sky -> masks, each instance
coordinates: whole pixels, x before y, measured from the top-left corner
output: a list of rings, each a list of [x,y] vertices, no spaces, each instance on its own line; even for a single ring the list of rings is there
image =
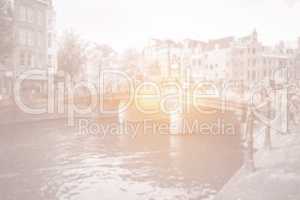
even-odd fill
[[[179,40],[188,38],[206,41],[212,39],[230,36],[234,36],[238,37],[247,35],[257,28],[260,40],[268,44],[276,43],[281,40],[295,41],[300,35],[300,28],[299,24],[300,14],[300,0],[56,0],[55,4],[57,15],[57,27],[59,35],[66,30],[72,29],[83,37],[84,39],[95,42],[108,44],[117,50],[121,51],[130,48],[140,48],[145,45],[148,39],[154,38]]]

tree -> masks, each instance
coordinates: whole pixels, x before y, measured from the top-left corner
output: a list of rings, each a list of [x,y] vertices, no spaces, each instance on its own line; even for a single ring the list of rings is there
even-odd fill
[[[131,74],[133,74],[137,73],[140,69],[139,69],[141,61],[141,56],[140,52],[139,52],[135,49],[128,49],[124,51],[122,57],[123,68],[128,72]]]
[[[70,75],[73,81],[76,76],[78,76],[76,77],[83,75],[85,65],[87,60],[86,55],[87,44],[84,42],[82,40],[77,34],[71,31],[68,31],[63,34],[59,43],[58,56],[58,69]]]
[[[12,10],[11,5],[9,0],[0,0],[0,48],[0,64],[6,64],[7,59],[8,59],[12,52],[13,48],[13,23]]]
[[[102,54],[102,57],[106,58],[111,57],[115,55],[116,55],[116,53],[114,49],[110,46],[105,44],[100,44],[102,45],[95,44],[95,46],[94,50],[95,50]]]
[[[91,67],[95,68],[110,67],[109,65],[113,63],[116,63],[116,60],[117,54],[111,46],[104,44],[99,44],[95,43],[91,45],[90,44],[87,53],[88,51],[88,56],[87,56],[89,64],[92,65]]]

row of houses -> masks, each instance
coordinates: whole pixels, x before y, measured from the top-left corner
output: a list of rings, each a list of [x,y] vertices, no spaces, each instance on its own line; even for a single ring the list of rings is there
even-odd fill
[[[13,51],[5,58],[7,59],[1,61],[0,70],[0,80],[1,96],[9,95],[11,92],[12,85],[14,81],[22,72],[34,69],[38,69],[46,72],[50,71],[55,72],[57,69],[57,59],[55,23],[55,15],[56,16],[52,0],[7,0],[6,9],[11,11],[7,12],[6,19],[12,27],[12,41]],[[41,90],[46,90],[46,80],[38,78],[37,80],[28,80],[28,85],[34,85]]]
[[[101,70],[106,70],[110,69],[119,71],[123,71],[139,81],[149,81],[162,82],[166,80],[174,79],[185,82],[188,81],[194,82],[201,81],[213,81],[219,83],[229,82],[238,85],[242,84],[251,86],[263,80],[300,80],[300,40],[291,45],[281,42],[273,46],[264,45],[259,39],[257,31],[255,29],[252,33],[244,37],[237,38],[233,37],[227,37],[206,42],[188,39],[178,42],[171,40],[167,40],[151,39],[145,46],[142,52],[127,52],[127,56],[116,53],[111,47],[103,45],[92,45],[88,53],[87,71],[83,73],[87,80],[95,85],[99,86],[100,74]],[[117,88],[122,87],[122,77],[114,75],[110,76],[106,74],[105,78],[108,88]]]
[[[143,55],[146,65],[145,74],[150,72],[160,79],[177,78],[184,79],[189,78],[194,81],[223,81],[243,82],[249,85],[253,84],[258,81],[265,79],[273,80],[278,79],[277,72],[281,70],[284,73],[282,69],[288,69],[289,73],[289,79],[300,80],[300,63],[299,59],[300,45],[300,38],[297,44],[292,45],[288,45],[282,42],[274,46],[268,46],[259,41],[258,34],[256,30],[247,36],[239,38],[229,37],[213,40],[206,42],[194,40],[185,40],[181,42],[175,42],[171,40],[159,40],[155,39],[150,41],[143,51]]]
[[[82,79],[98,84],[100,71],[106,69],[122,70],[139,79],[148,79],[161,81],[167,79],[172,79],[198,81],[216,81],[221,82],[232,81],[238,83],[242,82],[250,85],[264,79],[274,80],[278,79],[278,75],[289,79],[296,80],[300,80],[300,40],[293,45],[288,45],[283,42],[273,46],[264,45],[259,39],[258,34],[255,29],[251,34],[241,38],[229,37],[206,41],[201,41],[188,39],[179,42],[171,40],[164,40],[154,39],[150,40],[141,53],[135,52],[127,52],[127,55],[120,55],[108,46],[95,44],[91,46],[87,53],[88,61],[85,71],[81,72]],[[34,69],[57,72],[57,55],[55,24],[55,12],[52,0],[6,0],[7,4],[6,7],[5,18],[0,15],[1,20],[12,26],[13,46],[13,52],[4,60],[0,60],[0,96],[10,94],[13,82],[21,73],[27,70]],[[123,84],[115,74],[110,77],[106,77],[108,84],[115,88]],[[47,80],[28,80],[28,84],[33,86],[35,83],[40,90],[46,90]],[[287,70],[289,74],[285,73]]]

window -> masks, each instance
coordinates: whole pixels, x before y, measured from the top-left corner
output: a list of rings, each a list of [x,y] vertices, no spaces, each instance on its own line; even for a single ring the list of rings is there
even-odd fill
[[[37,46],[40,47],[42,46],[42,33],[38,32],[40,33],[37,33]]]
[[[267,62],[266,58],[263,58],[263,62],[265,66]]]
[[[18,33],[19,44],[24,45],[26,45],[26,32],[24,30],[20,30]]]
[[[19,20],[22,21],[26,21],[26,7],[22,6],[20,6],[19,9]]]
[[[271,69],[269,72],[269,77],[273,77],[273,73]]]
[[[256,66],[256,59],[253,59],[252,64],[252,66]]]
[[[265,78],[267,75],[267,70],[265,68],[263,73],[264,75]]]
[[[48,55],[48,66],[52,66],[52,56],[50,55]]]
[[[33,46],[34,44],[34,33],[32,31],[28,31],[27,33],[27,37],[28,41],[27,41],[29,46]]]
[[[27,8],[27,22],[32,23],[34,22],[34,10],[31,8]]]
[[[30,67],[32,66],[32,58],[33,58],[31,53],[29,52],[27,55],[27,66]]]
[[[20,64],[21,66],[25,66],[25,52],[22,51],[20,54]]]
[[[21,5],[19,8],[19,20],[24,22],[33,23],[35,18],[35,16],[34,9],[33,9],[29,7],[23,6]]]
[[[26,45],[33,46],[34,44],[35,37],[34,32],[30,31],[23,30],[19,30],[18,33],[18,43],[21,45]]]
[[[37,24],[41,26],[43,23],[43,15],[41,11],[37,11]]]
[[[43,62],[41,62],[45,59],[44,58],[42,54],[38,54],[36,58],[36,62],[37,68],[42,68],[43,64]]]
[[[256,72],[254,70],[252,73],[252,80],[256,80]]]
[[[48,14],[48,22],[47,22],[49,26],[52,26],[53,22],[52,15],[50,14]]]

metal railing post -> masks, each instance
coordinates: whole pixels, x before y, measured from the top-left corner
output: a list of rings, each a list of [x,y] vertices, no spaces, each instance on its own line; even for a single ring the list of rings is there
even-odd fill
[[[271,139],[271,125],[270,121],[271,115],[271,101],[272,100],[268,99],[267,108],[267,119],[268,121],[266,125],[265,136],[264,144],[264,148],[268,150],[271,150],[272,146]]]
[[[249,171],[253,172],[255,171],[254,154],[254,119],[254,115],[252,111],[250,109],[247,122],[247,127],[246,131],[247,137],[246,142],[247,146],[245,160],[245,166]]]

